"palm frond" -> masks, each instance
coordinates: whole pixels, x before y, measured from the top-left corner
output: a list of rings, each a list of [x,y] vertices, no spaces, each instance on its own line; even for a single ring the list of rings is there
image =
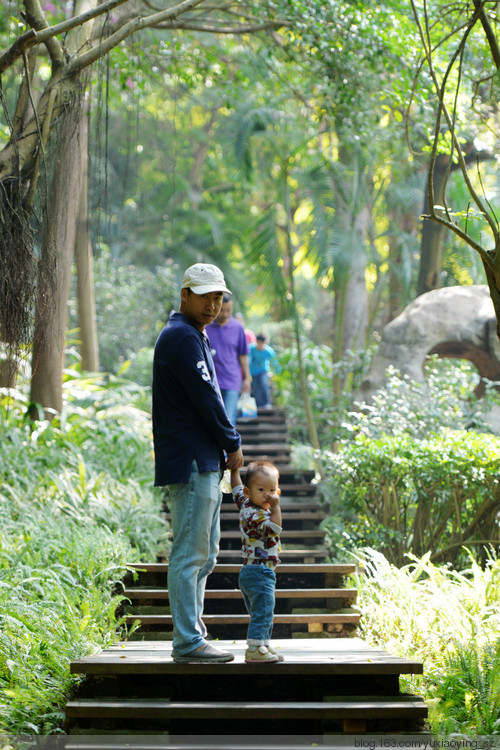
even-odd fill
[[[262,214],[250,230],[249,235],[247,259],[250,264],[252,270],[261,281],[262,294],[269,297],[270,303],[279,304],[283,312],[289,314],[287,297],[288,293],[287,285],[283,271],[284,267],[284,259],[279,245],[275,211],[274,207]]]
[[[265,131],[268,127],[276,122],[279,116],[278,110],[266,107],[259,107],[245,110],[242,114],[238,113],[235,116],[235,144],[234,144],[236,159],[241,168],[246,179],[250,179],[252,172],[252,163],[251,136],[256,133]]]

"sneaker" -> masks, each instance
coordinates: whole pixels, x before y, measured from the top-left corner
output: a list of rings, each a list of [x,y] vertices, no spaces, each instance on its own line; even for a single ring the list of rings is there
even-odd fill
[[[267,648],[270,653],[275,655],[280,662],[284,661],[284,656],[280,653],[272,646],[268,643]]]
[[[234,656],[232,653],[218,649],[207,643],[205,643],[201,646],[185,655],[179,656],[173,654],[173,660],[177,663],[224,663],[234,660]]]
[[[245,663],[263,662],[268,663],[278,662],[279,658],[277,654],[271,653],[266,646],[262,645],[257,647],[248,647],[245,653]]]

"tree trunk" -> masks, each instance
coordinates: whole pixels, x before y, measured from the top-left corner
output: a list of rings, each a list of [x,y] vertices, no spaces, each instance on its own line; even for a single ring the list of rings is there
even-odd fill
[[[86,166],[87,138],[81,132],[83,92],[88,71],[80,76],[63,77],[61,89],[56,95],[60,110],[52,180],[48,194],[41,244],[41,254],[38,266],[38,278],[32,358],[31,403],[30,415],[37,418],[39,406],[49,420],[62,409],[62,388],[67,322],[67,307],[69,296],[72,264],[76,240],[76,227],[81,197],[81,169]],[[66,45],[69,56],[85,48],[90,35],[90,24],[85,24],[68,35]],[[82,13],[95,7],[97,0],[75,0],[74,14]],[[85,153],[85,163],[81,160]]]
[[[443,225],[429,219],[423,218],[419,274],[417,289],[417,296],[440,287],[440,279],[442,263],[442,241],[445,231]],[[434,198],[436,205],[444,205],[444,195],[449,161],[448,156],[443,154],[438,156],[436,160],[433,178],[434,190]],[[429,198],[428,193],[426,189],[424,203],[423,215],[429,215]]]
[[[359,250],[352,262],[347,283],[346,298],[343,331],[343,356],[349,351],[356,351],[364,348],[366,343],[366,335],[368,320],[368,295],[366,285],[366,245],[370,213],[368,207],[363,207],[355,219],[355,230],[359,238]]]
[[[362,207],[357,216],[351,219],[356,235],[356,256],[351,258],[349,268],[342,272],[337,273],[337,282],[335,286],[335,338],[332,349],[334,363],[340,361],[348,352],[363,349],[366,343],[366,335],[368,323],[368,296],[365,277],[366,267],[366,244],[369,219],[370,215],[368,207]],[[337,403],[346,385],[346,378],[344,374],[339,373],[334,375],[332,384],[334,398]]]
[[[80,171],[82,167],[80,133],[80,101],[76,100],[73,106],[68,108],[64,114],[59,129],[54,168],[47,204],[39,268],[32,360],[31,403],[31,413],[36,419],[39,405],[44,410],[45,418],[51,420],[62,408],[62,377],[63,373],[67,322],[67,305],[69,297],[72,264],[76,235],[76,223],[80,202]]]
[[[77,278],[78,314],[80,334],[80,349],[82,360],[82,370],[92,372],[99,372],[99,355],[95,303],[92,246],[90,236],[90,219],[88,213],[88,122],[87,115],[83,112],[80,124],[80,133],[79,140],[81,151],[81,179],[80,188],[81,194],[79,216],[77,217],[75,255]]]

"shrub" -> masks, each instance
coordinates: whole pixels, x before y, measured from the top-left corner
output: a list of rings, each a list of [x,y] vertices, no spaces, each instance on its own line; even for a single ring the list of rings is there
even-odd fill
[[[393,562],[402,563],[406,552],[421,555],[430,550],[432,560],[456,561],[464,544],[482,546],[489,543],[498,543],[500,536],[498,509],[500,505],[500,439],[491,435],[460,431],[445,431],[419,440],[404,435],[371,439],[361,435],[336,453],[323,453],[326,478],[319,491],[331,508],[331,516],[324,524],[332,554],[336,559],[346,550],[368,546],[377,548]]]
[[[360,555],[365,571],[357,577],[358,607],[361,613],[360,636],[372,645],[381,647],[403,658],[416,659],[424,664],[424,675],[401,676],[403,690],[422,695],[428,704],[431,730],[434,734],[462,733],[472,735],[500,734],[500,559],[491,552],[482,568],[475,562],[471,553],[467,552],[468,567],[456,572],[447,566],[437,566],[432,563],[428,554],[420,558],[411,556],[408,564],[400,568],[392,564],[378,551],[366,548]]]
[[[494,390],[492,382],[484,381],[486,397],[479,399],[474,395],[480,383],[480,377],[471,363],[461,360],[440,359],[433,355],[427,362],[425,383],[413,382],[407,375],[403,376],[393,367],[388,367],[386,384],[374,394],[370,403],[357,403],[358,410],[347,413],[343,427],[343,435],[363,434],[368,437],[375,438],[391,435],[405,434],[417,438],[425,438],[429,432],[437,432],[444,428],[459,430],[474,430],[478,432],[492,432],[489,422],[489,415],[493,404],[498,404],[499,394]]]
[[[303,359],[306,372],[307,386],[319,436],[327,444],[331,444],[332,434],[337,439],[344,430],[341,426],[350,405],[350,392],[346,389],[336,404],[333,397],[332,382],[335,375],[352,380],[352,387],[358,385],[362,374],[366,369],[370,354],[362,352],[348,354],[341,362],[333,364],[331,347],[308,344],[303,348]],[[299,441],[307,441],[306,419],[300,382],[296,347],[292,346],[279,355],[281,371],[273,376],[272,382],[276,389],[278,403],[284,406],[286,410],[292,438]]]

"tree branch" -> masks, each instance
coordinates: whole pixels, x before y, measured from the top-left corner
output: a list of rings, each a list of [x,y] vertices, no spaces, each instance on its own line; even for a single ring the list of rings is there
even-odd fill
[[[59,34],[67,32],[84,23],[108,12],[112,9],[129,1],[127,0],[107,0],[107,1],[93,9],[53,26],[46,27],[41,30],[30,29],[18,38],[9,49],[0,56],[0,74],[6,70],[31,47],[38,44],[46,42]]]
[[[495,33],[492,28],[488,18],[484,10],[485,3],[480,0],[473,0],[475,9],[479,16],[479,19],[482,25],[489,45],[492,58],[498,71],[500,68],[500,50]]]
[[[470,195],[481,213],[483,214],[490,227],[494,240],[495,248],[497,248],[500,239],[497,225],[473,186],[468,173],[465,158],[458,138],[456,134],[453,120],[444,101],[445,87],[453,65],[464,46],[466,40],[479,18],[477,11],[469,23],[452,60],[447,67],[443,81],[440,85],[433,65],[428,18],[426,17],[424,32],[414,0],[410,0],[413,13],[424,49],[424,55],[427,61],[428,68],[438,97],[438,109],[435,126],[428,182],[428,187],[430,210],[430,218],[446,227],[455,233],[480,254],[484,263],[493,269],[491,255],[487,252],[464,231],[459,228],[449,217],[445,218],[437,214],[434,202],[434,196],[432,179],[434,166],[437,155],[438,143],[441,121],[441,115],[443,115],[452,140],[453,147],[456,152],[461,172]]]
[[[476,546],[479,545],[487,547],[488,546],[495,546],[500,544],[500,540],[490,539],[482,539],[480,540],[465,540],[451,544],[431,555],[430,560],[432,562],[445,559],[448,553],[458,547],[466,548],[472,545]]]
[[[68,69],[68,74],[73,74],[92,64],[99,59],[107,54],[121,42],[136,32],[145,28],[152,28],[171,19],[175,19],[179,16],[189,11],[204,2],[204,0],[184,0],[172,8],[144,17],[138,16],[122,26],[120,29],[87,52],[73,59],[70,63]]]
[[[44,13],[38,0],[25,0],[26,16],[26,21],[37,31],[41,31],[50,27],[45,17]],[[64,59],[63,50],[58,40],[51,36],[44,42],[52,62],[53,67],[63,64]]]
[[[155,28],[164,29],[180,28],[183,30],[197,31],[207,33],[235,35],[242,34],[253,33],[264,30],[279,28],[283,26],[288,26],[291,24],[284,20],[278,20],[274,21],[270,21],[257,24],[250,24],[231,27],[232,26],[221,27],[215,25],[213,26],[196,24],[188,21],[175,24],[172,22],[168,24],[160,24]]]
[[[22,80],[15,112],[12,123],[11,132],[11,137],[15,140],[21,132],[27,117],[28,108],[32,102],[30,87],[34,74],[38,50],[34,49],[30,49],[27,55],[24,56],[24,74]]]

